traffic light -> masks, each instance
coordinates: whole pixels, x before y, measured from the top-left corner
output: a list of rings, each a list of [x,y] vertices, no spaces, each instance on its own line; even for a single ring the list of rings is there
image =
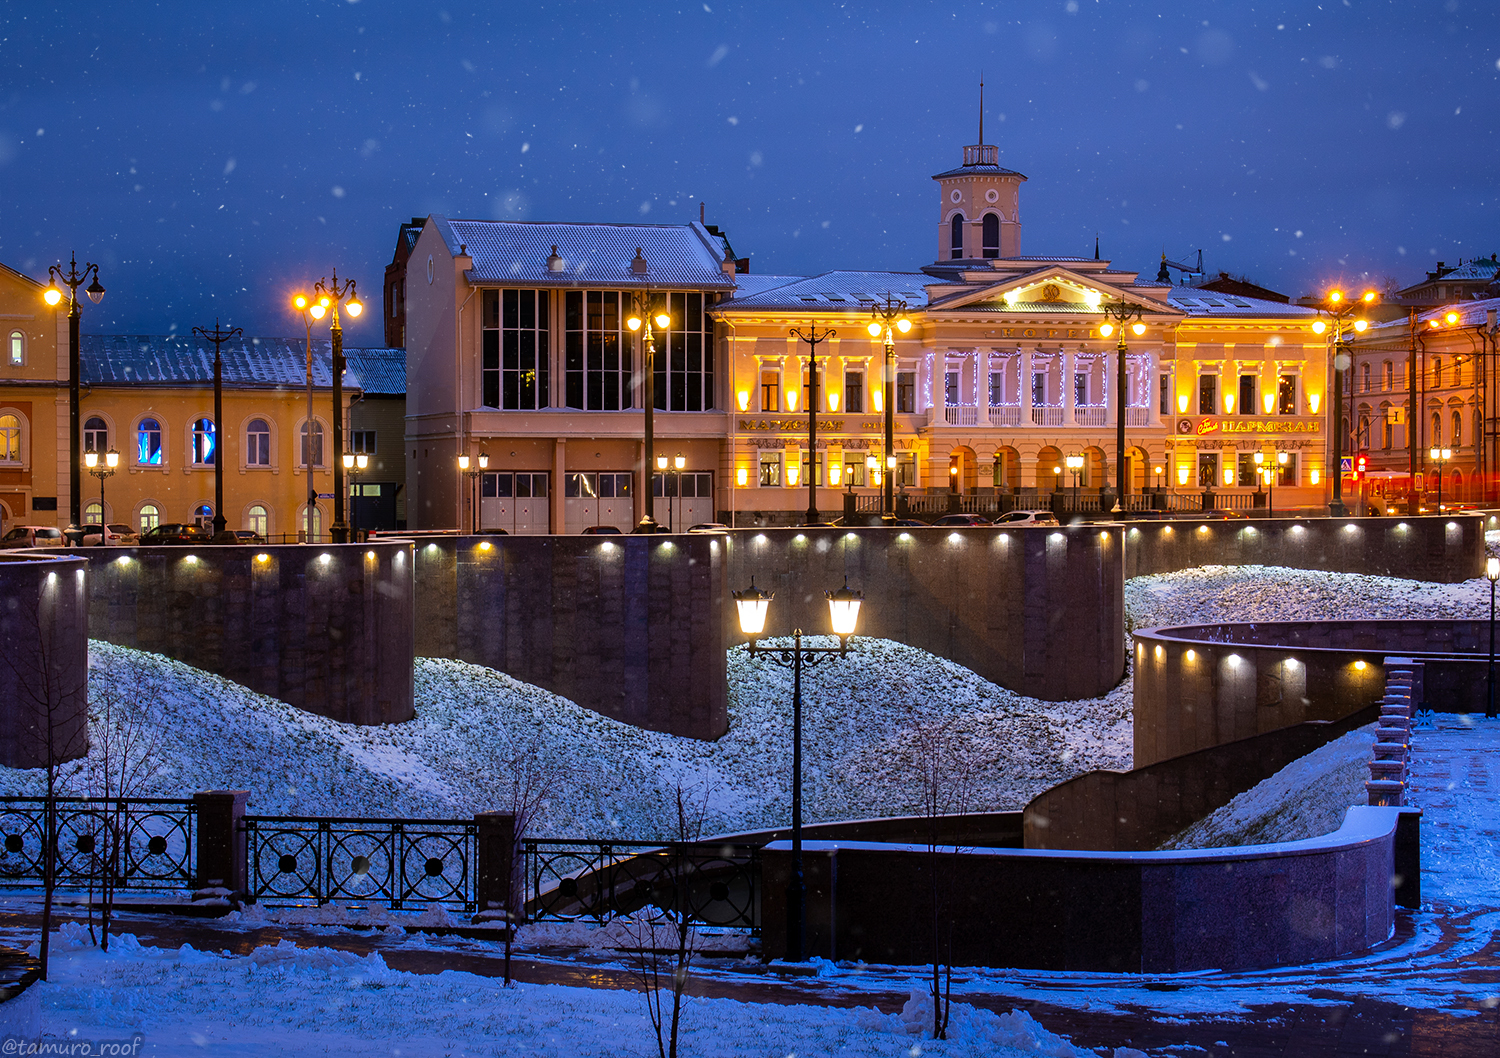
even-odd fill
[[[1360,480],[1364,478],[1367,469],[1368,461],[1368,453],[1360,453],[1356,456],[1355,463],[1355,476],[1356,480]]]

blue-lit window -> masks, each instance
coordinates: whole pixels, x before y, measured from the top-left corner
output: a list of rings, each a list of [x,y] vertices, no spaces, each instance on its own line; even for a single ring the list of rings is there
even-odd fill
[[[200,418],[193,423],[192,449],[194,465],[213,465],[216,461],[217,446],[216,429],[212,419]]]
[[[137,428],[138,444],[138,465],[159,466],[163,461],[162,438],[162,427],[156,419],[148,418],[140,421]]]

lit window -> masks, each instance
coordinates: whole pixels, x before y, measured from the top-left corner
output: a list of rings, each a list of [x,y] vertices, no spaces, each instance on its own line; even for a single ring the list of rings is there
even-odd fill
[[[263,506],[253,505],[247,513],[247,527],[253,532],[263,537],[269,535],[269,518],[267,509]]]
[[[211,505],[207,504],[201,504],[196,507],[194,511],[194,521],[200,526],[206,528],[211,528],[213,521],[213,509]]]
[[[7,361],[10,366],[22,366],[25,362],[25,337],[22,331],[13,331],[9,336],[7,347]]]
[[[140,465],[159,466],[163,463],[162,429],[158,420],[151,418],[140,420],[137,428],[138,444],[137,460]]]
[[[21,423],[16,415],[0,415],[0,463],[20,463],[22,454],[21,439]]]
[[[150,529],[157,527],[160,523],[160,509],[155,505],[147,502],[139,509],[138,522],[140,531],[144,533]]]
[[[200,418],[193,423],[193,431],[192,448],[194,465],[211,466],[217,461],[216,427],[212,419]]]

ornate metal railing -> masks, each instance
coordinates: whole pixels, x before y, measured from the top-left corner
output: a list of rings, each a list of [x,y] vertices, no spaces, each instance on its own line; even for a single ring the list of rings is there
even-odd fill
[[[57,886],[78,889],[102,881],[110,828],[120,835],[115,883],[120,888],[163,890],[191,888],[196,874],[195,852],[196,808],[191,800],[155,798],[94,799],[54,798],[56,844]],[[0,888],[34,888],[42,883],[47,829],[47,798],[0,797]]]
[[[679,886],[685,892],[688,917],[706,925],[759,928],[760,853],[755,845],[704,843],[665,843],[656,845],[588,840],[535,839],[522,841],[526,915],[529,920],[585,920],[602,923],[623,915],[634,915],[650,908],[671,908]]]
[[[244,818],[249,892],[259,901],[272,903],[314,900],[321,905],[335,900],[384,903],[397,910],[412,904],[451,906],[472,912],[476,904],[474,876],[476,825],[470,820],[375,819],[276,816]]]

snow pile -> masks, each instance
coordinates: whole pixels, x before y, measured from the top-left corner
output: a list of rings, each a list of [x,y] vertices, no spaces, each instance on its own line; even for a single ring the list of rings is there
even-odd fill
[[[783,826],[789,814],[792,673],[737,648],[729,653],[730,731],[714,744],[647,731],[616,722],[491,669],[448,660],[419,659],[416,674],[417,717],[406,724],[359,728],[322,718],[158,655],[93,641],[91,649],[91,752],[97,757],[107,738],[100,703],[113,694],[115,727],[131,716],[149,735],[145,742],[159,768],[136,792],[179,797],[204,789],[247,789],[252,813],[350,816],[463,817],[504,804],[512,760],[522,755],[558,777],[555,794],[541,811],[533,834],[663,837],[678,782],[707,796],[703,834]],[[1129,682],[1097,700],[1049,703],[1007,691],[952,662],[889,641],[860,639],[849,657],[804,671],[804,808],[808,822],[918,811],[920,793],[914,729],[945,724],[976,763],[974,811],[1020,809],[1035,793],[1088,769],[1129,767],[1131,738]],[[0,769],[0,794],[39,794],[42,773]],[[80,793],[89,790],[88,769],[81,761],[64,769],[65,786]]]
[[[1212,848],[1299,840],[1331,833],[1340,827],[1350,806],[1368,803],[1365,787],[1375,737],[1373,724],[1351,732],[1297,760],[1162,844],[1161,849]]]
[[[108,955],[91,948],[54,947],[51,981],[34,985],[43,1003],[43,1036],[54,1041],[117,1040],[141,1034],[154,1055],[171,1058],[213,1050],[256,1055],[482,1054],[655,1056],[656,1041],[646,1016],[644,999],[637,991],[529,984],[506,990],[497,980],[454,971],[422,976],[390,970],[379,954],[364,956],[321,948],[299,948],[285,941],[236,958],[183,948],[172,951],[142,947],[123,935]],[[763,1058],[768,1055],[835,1054],[857,1058],[929,1052],[956,1058],[1099,1058],[1096,1052],[1074,1046],[1020,1010],[1000,1015],[955,1003],[947,1043],[929,1042],[930,1000],[916,992],[901,1013],[790,1004],[755,1004],[726,999],[687,998],[682,1021],[681,1053],[719,1058]],[[1115,1058],[1132,1058],[1140,1053],[1118,1048]]]

